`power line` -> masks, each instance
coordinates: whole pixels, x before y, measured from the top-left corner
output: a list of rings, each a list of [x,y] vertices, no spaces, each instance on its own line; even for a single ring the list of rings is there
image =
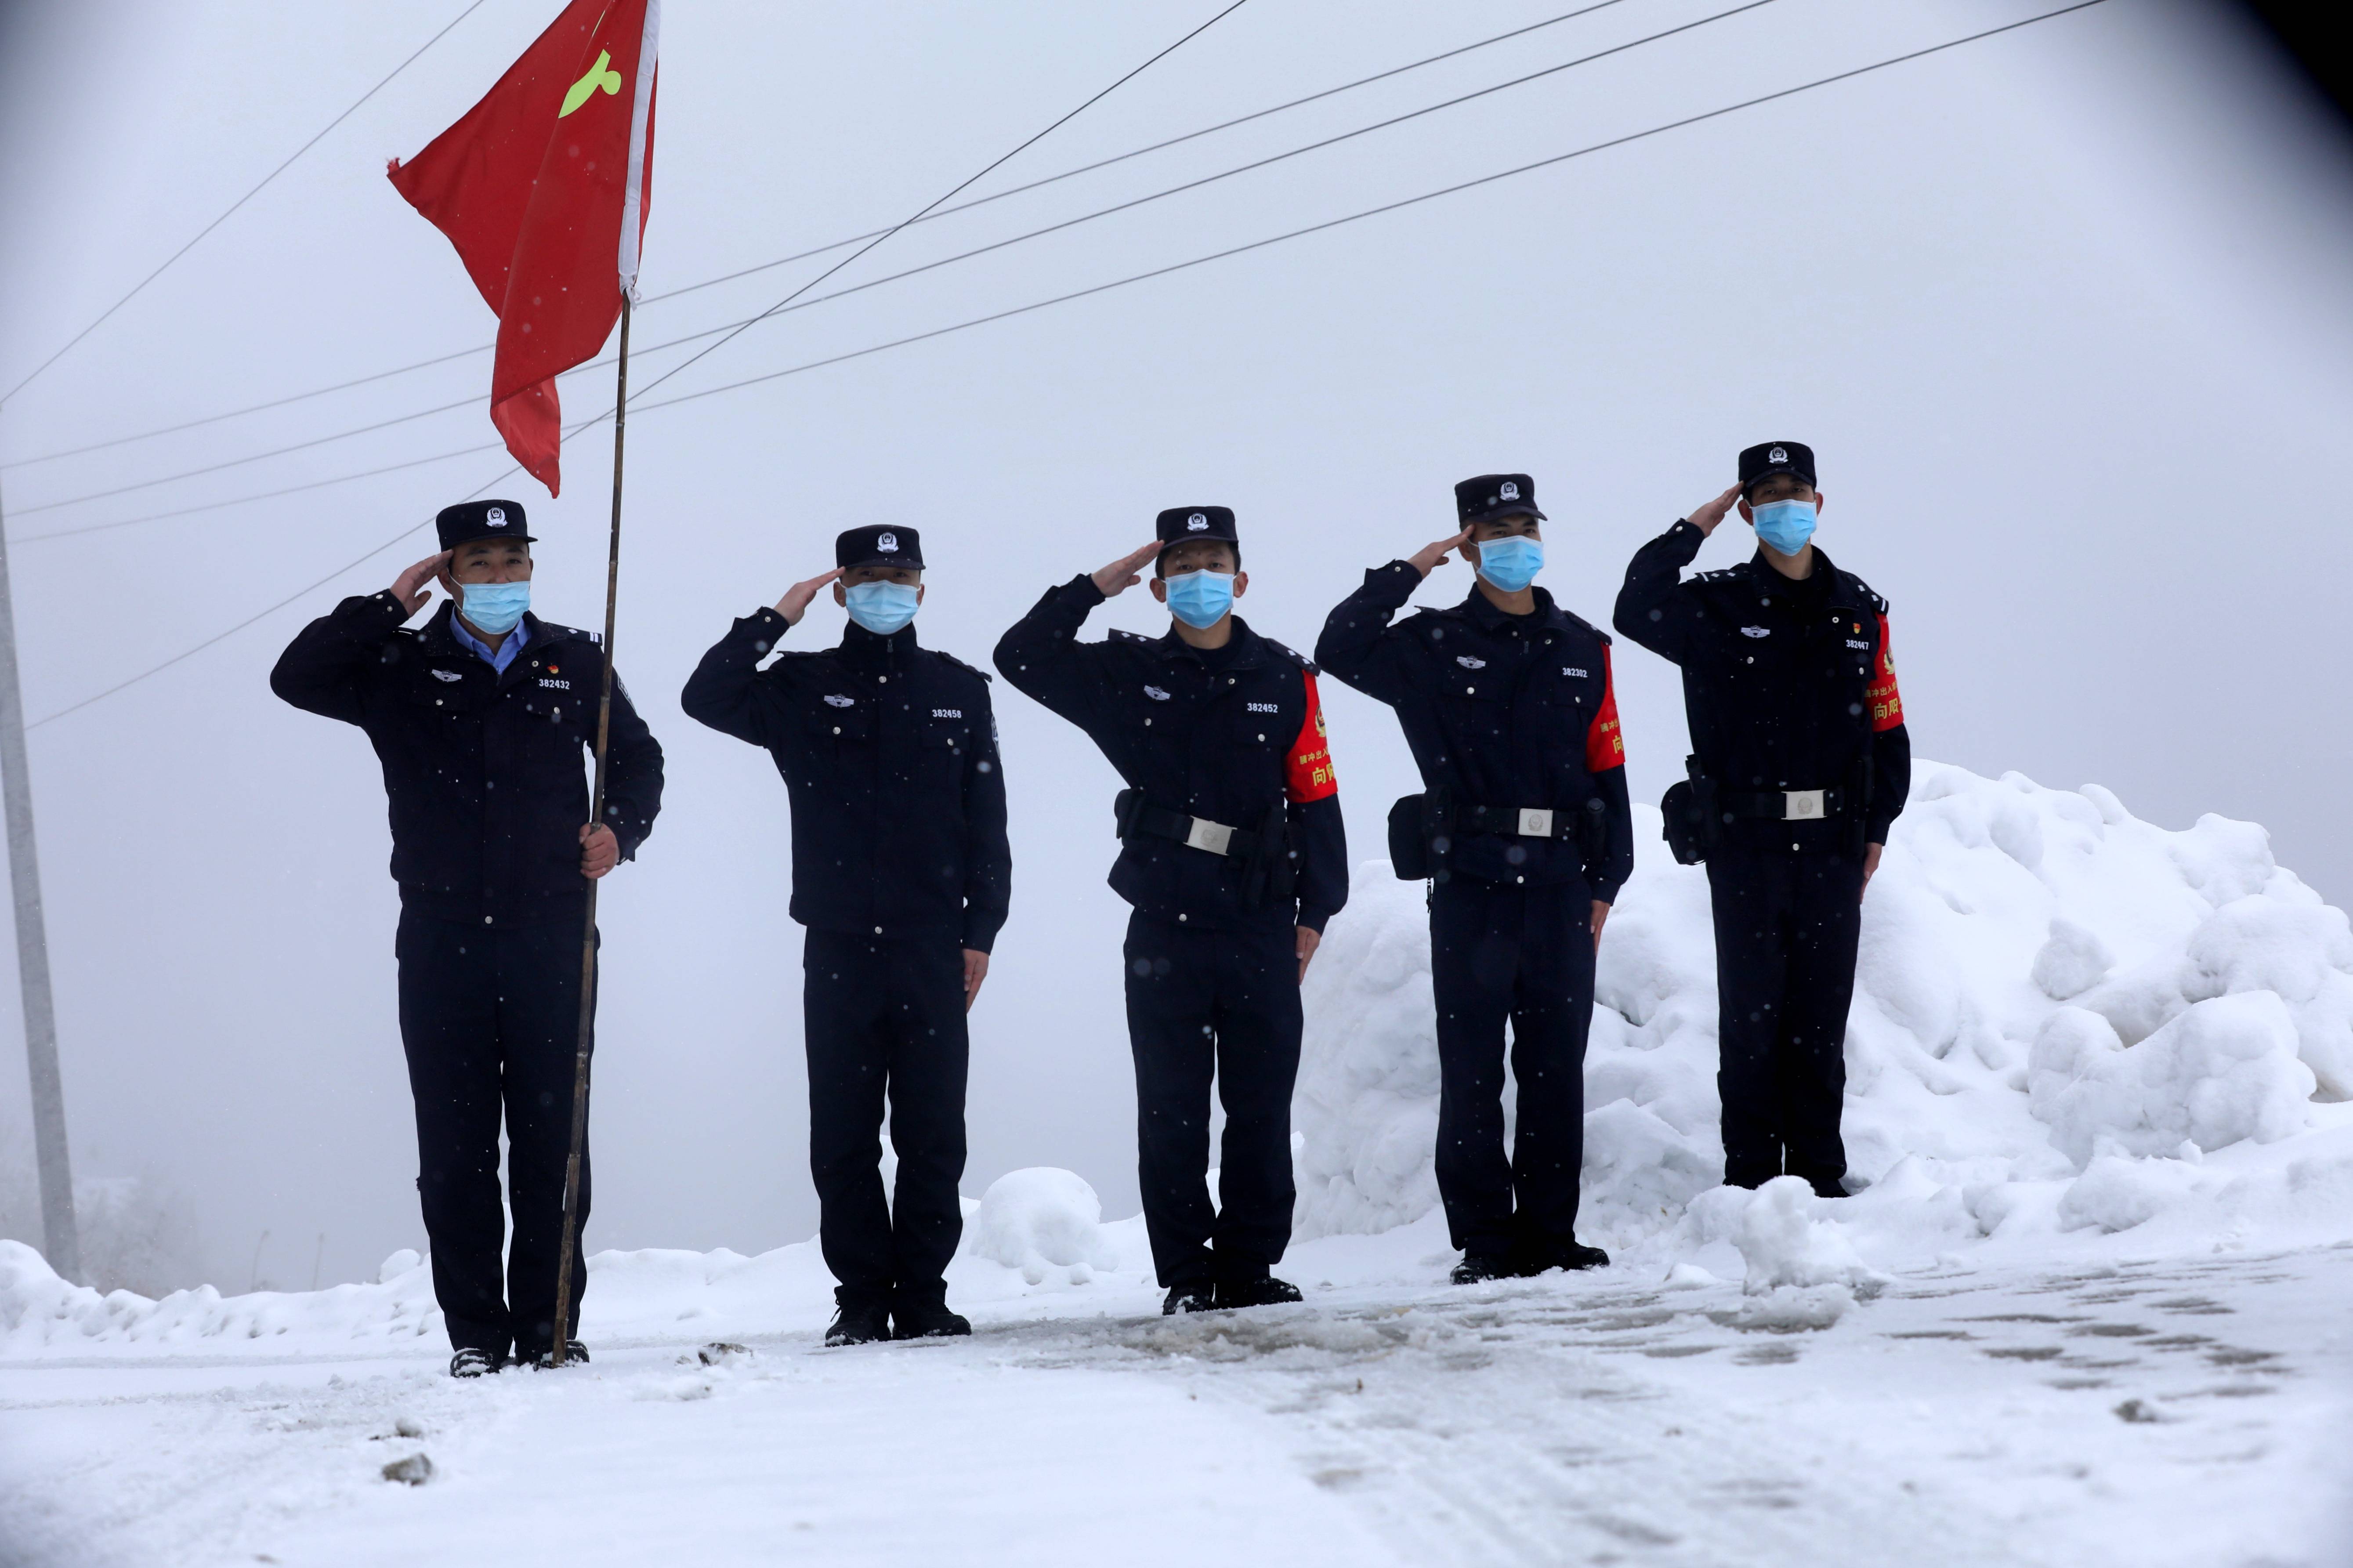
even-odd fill
[[[790,310],[801,310],[997,251],[1238,176],[1536,81],[1773,4],[1776,0],[1745,0],[1745,4],[1549,67],[1148,194],[822,295],[775,306],[758,315],[672,339],[639,352],[651,353],[723,333],[729,336]],[[169,484],[296,452],[478,404],[479,395],[462,399],[260,452],[96,491],[15,509],[23,517]],[[21,543],[111,530],[157,519],[144,517],[22,536]]]
[[[1257,250],[1504,180],[1905,64],[2099,5],[2106,0],[2077,0],[2074,4],[1671,121],[1505,170],[1291,231],[1098,285],[806,364],[683,395],[645,406],[641,413],[693,401],[1035,311]],[[105,690],[26,725],[28,729],[50,722],[135,684],[233,635],[360,565],[425,526],[419,523],[327,575],[221,633]],[[609,411],[575,426],[570,435],[611,416]],[[518,470],[510,467],[491,485]]]
[[[241,196],[97,317],[4,394],[0,394],[0,405],[4,405],[102,324],[351,116],[485,2],[473,0],[455,17]]]
[[[931,215],[924,222],[970,210],[1343,93],[1620,5],[1623,0],[1599,0],[1594,4],[1306,95],[950,206]],[[863,235],[667,291],[648,302],[665,300],[818,255],[869,237]]]
[[[929,213],[912,222],[932,222],[1398,76],[1622,4],[1625,0],[1599,0],[1593,4],[1295,99]],[[332,394],[491,352],[495,344],[485,343],[355,378],[172,425],[81,446],[0,462],[0,471],[69,458],[165,436]],[[643,298],[638,310],[825,254],[892,232],[879,228]],[[610,358],[593,361],[575,369],[585,371],[611,364]]]
[[[68,713],[78,710],[115,693],[147,679],[151,676],[176,664],[251,625],[300,598],[368,560],[396,543],[399,540],[421,530],[424,525],[419,524],[414,526],[375,548],[364,555],[312,584],[306,585],[295,593],[218,634],[176,655],[93,696],[48,715],[26,727],[27,729],[47,723]],[[1080,105],[991,163],[976,174],[933,202],[912,217],[906,222],[912,222],[950,198],[995,170],[1026,149],[1113,91],[1180,47],[1241,7],[1249,0],[1230,0],[1232,2],[1199,26],[1153,55],[1141,64],[1127,72],[1103,89],[1094,94]],[[779,306],[789,301],[793,298],[827,276],[853,261],[884,241],[905,226],[903,222],[871,240],[859,250],[818,277],[803,285],[802,289],[795,291],[795,295],[788,295],[785,300],[779,302]],[[483,2],[481,0],[474,0],[466,12],[455,20],[460,20],[474,8]],[[488,483],[494,484],[501,482],[507,475],[503,473]],[[712,350],[705,349],[693,357],[699,358]],[[713,350],[728,340],[722,339],[720,344],[711,345]],[[404,62],[402,67],[396,69],[395,75],[409,62]],[[346,118],[351,111],[346,110],[345,116],[339,117],[338,123],[342,118]],[[37,368],[34,374],[37,374],[46,364]],[[515,471],[512,467],[505,472],[510,473]],[[599,418],[611,416],[609,413]],[[593,424],[599,421],[593,420],[586,423]],[[457,21],[453,21],[449,26],[454,26]],[[478,489],[474,494],[479,495],[481,489]],[[443,32],[447,32],[449,28],[444,27]],[[480,489],[489,489],[487,484]],[[431,47],[429,39],[427,48]],[[411,56],[412,62],[417,56]],[[417,52],[421,55],[423,48]],[[388,81],[392,79],[388,77],[385,79]],[[215,227],[220,220],[216,220]],[[82,335],[87,335],[88,328]],[[353,110],[359,106],[354,103]],[[319,138],[313,137],[313,142]],[[436,34],[436,40],[440,36]],[[238,205],[242,205],[242,198]],[[384,84],[378,83],[379,88]],[[325,134],[323,131],[319,134]],[[296,156],[300,156],[299,150]],[[332,129],[332,124],[328,129]],[[371,89],[371,95],[375,89]]]
[[[731,342],[750,327],[783,310],[802,294],[867,254],[878,246],[958,195],[1169,55],[1247,4],[1249,0],[1234,0],[1226,7],[1072,110],[913,214],[799,286],[760,314],[741,324],[648,384],[642,391],[650,391]]]
[[[881,343],[633,407],[634,412],[646,413],[758,384],[1047,309],[1265,248],[1506,180],[1921,58],[2104,3],[2100,0],[2077,0],[2076,4],[1789,88],[1626,134],[1502,171],[1123,278]]]

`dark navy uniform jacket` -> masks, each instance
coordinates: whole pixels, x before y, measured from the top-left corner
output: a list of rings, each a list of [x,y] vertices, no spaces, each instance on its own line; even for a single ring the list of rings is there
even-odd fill
[[[1345,831],[1312,664],[1234,617],[1231,640],[1219,650],[1196,650],[1171,631],[1157,638],[1114,630],[1106,642],[1081,642],[1076,634],[1104,595],[1084,574],[1050,590],[997,645],[995,665],[1013,685],[1086,731],[1126,784],[1161,808],[1255,832],[1276,803],[1283,803],[1294,896],[1251,908],[1245,896],[1245,861],[1140,833],[1124,838],[1109,882],[1138,912],[1193,929],[1232,930],[1295,923],[1320,931],[1348,897]]]
[[[1633,869],[1633,843],[1608,637],[1535,588],[1535,611],[1518,616],[1499,610],[1476,588],[1458,605],[1420,611],[1392,626],[1391,619],[1424,579],[1409,563],[1398,561],[1366,573],[1365,584],[1332,611],[1317,645],[1317,660],[1345,684],[1395,709],[1427,788],[1448,790],[1457,805],[1543,809],[1571,816],[1601,801],[1608,819],[1606,853],[1589,861],[1575,842],[1482,834],[1459,834],[1450,854],[1453,870],[1486,880],[1548,885],[1584,879],[1597,900],[1610,903]]]
[[[406,907],[430,917],[502,926],[584,919],[588,882],[581,874],[579,832],[591,809],[586,762],[595,742],[605,650],[589,633],[523,616],[524,647],[502,673],[455,639],[448,602],[417,631],[401,626],[409,612],[388,592],[347,599],[299,633],[272,669],[271,689],[295,707],[362,727],[383,766],[393,840],[391,868]],[[617,679],[610,718],[606,820],[628,859],[651,831],[663,787],[662,752]]]
[[[1910,747],[1888,642],[1887,602],[1816,548],[1814,572],[1802,583],[1784,578],[1758,554],[1741,565],[1678,581],[1706,536],[1685,520],[1638,551],[1617,601],[1613,623],[1624,636],[1682,667],[1691,742],[1702,769],[1722,789],[1744,792],[1854,788],[1865,757],[1871,761],[1871,802],[1863,816],[1866,842],[1883,843],[1909,791]],[[1828,850],[1846,843],[1846,817],[1815,821],[1736,820],[1722,828],[1733,848]]]
[[[789,913],[806,926],[849,934],[914,939],[954,939],[964,948],[988,952],[1009,911],[1010,866],[1006,796],[987,674],[918,643],[913,624],[886,637],[849,623],[836,648],[781,654],[765,671],[756,667],[790,628],[781,615],[765,608],[740,620],[704,657],[682,692],[681,706],[696,721],[769,751],[787,787],[792,820],[793,888]]]

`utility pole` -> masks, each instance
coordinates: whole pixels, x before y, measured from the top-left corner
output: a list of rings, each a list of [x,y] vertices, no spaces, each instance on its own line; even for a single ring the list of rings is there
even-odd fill
[[[58,1276],[78,1284],[82,1279],[37,848],[5,525],[5,510],[0,508],[0,792],[4,792],[8,862],[11,877],[21,996],[47,1260]]]

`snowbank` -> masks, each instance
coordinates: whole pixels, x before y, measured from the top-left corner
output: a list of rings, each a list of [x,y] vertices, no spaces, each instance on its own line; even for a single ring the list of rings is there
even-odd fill
[[[1072,1172],[1043,1167],[1012,1171],[991,1184],[968,1222],[962,1245],[963,1252],[1018,1271],[1029,1285],[1039,1285],[1056,1271],[1071,1284],[1087,1284],[1095,1271],[1117,1268],[1121,1256],[1101,1227],[1102,1203],[1092,1186]]]
[[[1878,1261],[1922,1258],[1984,1239],[2139,1230],[2138,1245],[2187,1246],[2261,1236],[2353,1237],[2353,1208],[2330,1207],[2352,1191],[2353,933],[2344,915],[2274,862],[2262,828],[2210,816],[2180,833],[2135,820],[2107,790],[2050,791],[2014,773],[1997,781],[1924,762],[1868,899],[1847,1051],[1849,1152],[1864,1195],[1826,1205]],[[1720,1180],[1714,958],[1704,869],[1675,866],[1659,841],[1656,812],[1638,806],[1640,866],[1615,910],[1602,947],[1588,1079],[1584,1231],[1610,1248],[1679,1252],[1733,1238],[1725,1218],[1694,1206]],[[1364,868],[1308,978],[1307,1028],[1298,1101],[1301,1236],[1385,1231],[1431,1209],[1437,1075],[1423,891],[1375,861]]]
[[[1925,763],[1869,897],[1847,1050],[1846,1134],[1858,1196],[1823,1201],[1789,1180],[1752,1194],[1719,1185],[1713,952],[1704,871],[1672,865],[1644,807],[1641,864],[1608,925],[1589,1058],[1582,1235],[1691,1289],[1743,1270],[1742,1328],[1824,1328],[1880,1286],[1883,1271],[1949,1260],[1964,1249],[2089,1258],[2353,1239],[2353,929],[2273,859],[2261,828],[2211,816],[2177,834],[2136,820],[2104,789],[2063,792]],[[1373,862],[1328,933],[1307,982],[1307,1031],[1294,1115],[1300,1281],[1439,1279],[1448,1260],[1432,1170],[1438,1082],[1423,894]],[[308,1293],[177,1291],[158,1300],[64,1284],[23,1244],[0,1241],[0,1356],[201,1346],[210,1354],[440,1343],[427,1268],[413,1252],[395,1254],[375,1281]],[[965,1239],[948,1274],[953,1300],[1015,1314],[1151,1310],[1158,1300],[1140,1216],[1105,1225],[1096,1192],[1076,1173],[1042,1168],[1011,1172],[965,1205]],[[833,1284],[812,1241],[754,1257],[657,1249],[593,1255],[584,1338],[739,1337],[823,1324]]]

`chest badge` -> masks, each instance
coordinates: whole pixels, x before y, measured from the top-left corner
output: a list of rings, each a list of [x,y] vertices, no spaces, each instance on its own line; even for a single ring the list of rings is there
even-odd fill
[[[1770,635],[1769,628],[1755,626],[1747,626],[1740,628],[1742,635],[1753,638],[1764,638]]]
[[[1578,679],[1589,679],[1588,669],[1568,667],[1563,667],[1562,672],[1565,677]]]
[[[430,672],[436,679],[446,683],[455,683],[463,680],[463,676],[461,672],[437,668],[433,668]]]
[[[1486,660],[1465,655],[1467,656],[1457,656],[1456,663],[1463,668],[1472,669],[1483,668],[1486,665]]]
[[[828,705],[839,709],[846,709],[854,705],[854,699],[845,695],[828,694],[822,699]]]
[[[1158,701],[1166,701],[1171,700],[1171,694],[1166,690],[1155,686],[1147,685],[1142,689],[1148,697]]]

